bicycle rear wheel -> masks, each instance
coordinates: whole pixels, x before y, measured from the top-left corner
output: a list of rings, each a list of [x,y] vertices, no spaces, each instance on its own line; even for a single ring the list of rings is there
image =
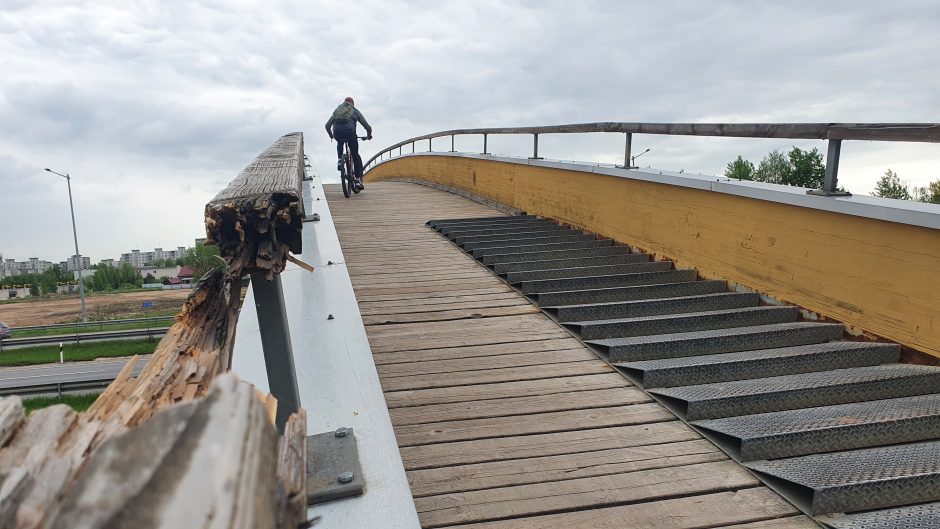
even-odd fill
[[[348,170],[348,159],[344,154],[344,158],[341,160],[340,169],[340,174],[343,193],[346,198],[349,198],[354,185],[352,181],[352,177]]]

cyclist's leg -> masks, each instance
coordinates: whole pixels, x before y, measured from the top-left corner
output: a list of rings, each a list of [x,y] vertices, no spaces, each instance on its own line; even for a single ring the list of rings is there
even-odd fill
[[[349,146],[350,154],[354,162],[356,178],[361,181],[363,172],[362,161],[358,151],[358,138],[354,136],[349,142]]]
[[[342,158],[344,147],[343,139],[339,135],[335,135],[334,137],[336,141],[337,145],[336,147],[337,151],[338,166],[339,166],[339,162]]]

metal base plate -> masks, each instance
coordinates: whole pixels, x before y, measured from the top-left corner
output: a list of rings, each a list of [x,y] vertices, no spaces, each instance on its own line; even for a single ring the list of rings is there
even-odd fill
[[[316,504],[349,497],[362,495],[364,491],[364,482],[360,465],[356,441],[352,428],[342,428],[334,432],[330,432],[307,436],[307,483],[308,505]],[[344,436],[338,435],[342,431],[346,431]]]

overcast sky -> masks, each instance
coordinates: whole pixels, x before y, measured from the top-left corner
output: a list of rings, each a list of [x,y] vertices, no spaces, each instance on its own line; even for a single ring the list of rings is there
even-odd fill
[[[74,253],[65,180],[43,171],[45,167],[71,174],[81,252],[95,262],[137,248],[188,246],[204,234],[203,206],[255,156],[283,133],[304,131],[307,152],[320,174],[333,174],[335,152],[322,127],[334,107],[350,94],[375,129],[375,143],[362,146],[366,158],[382,147],[416,135],[451,128],[542,125],[596,121],[719,122],[940,122],[940,1],[692,1],[396,1],[390,0],[263,2],[249,1],[173,2],[0,0],[0,250],[6,258],[62,260]],[[772,148],[825,147],[823,142],[637,137],[634,149],[653,149],[638,162],[658,168],[718,174],[739,153],[756,162]],[[855,193],[867,193],[888,167],[916,186],[940,178],[940,147],[929,145],[848,142],[844,147],[839,181]],[[541,137],[543,157],[616,163],[623,154],[622,135]],[[532,139],[491,138],[492,153],[528,154]],[[457,149],[480,151],[480,139],[458,140]]]

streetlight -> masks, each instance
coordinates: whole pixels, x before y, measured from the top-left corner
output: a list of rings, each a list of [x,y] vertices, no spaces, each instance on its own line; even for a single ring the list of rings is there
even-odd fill
[[[71,215],[77,263],[78,277],[80,289],[80,293],[83,322],[87,323],[88,319],[85,300],[85,295],[82,272],[83,262],[78,245],[74,213],[70,183],[70,177],[68,173],[63,174],[53,171],[48,168],[44,170],[67,179]]]
[[[636,155],[631,157],[631,168],[638,168],[635,163],[635,160],[644,154],[650,151],[650,148],[647,148],[647,149],[640,153]]]

